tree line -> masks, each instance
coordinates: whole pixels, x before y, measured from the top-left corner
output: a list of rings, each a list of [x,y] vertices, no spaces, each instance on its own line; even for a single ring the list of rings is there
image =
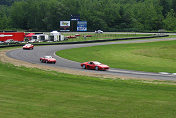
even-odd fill
[[[157,31],[160,29],[164,29],[168,31],[176,31],[176,0],[1,0],[0,5],[0,30],[15,30],[17,29],[29,31],[46,31],[59,30],[60,21],[66,20],[70,20],[70,14],[80,14],[80,20],[88,22],[88,31],[94,31],[98,29],[105,31]]]

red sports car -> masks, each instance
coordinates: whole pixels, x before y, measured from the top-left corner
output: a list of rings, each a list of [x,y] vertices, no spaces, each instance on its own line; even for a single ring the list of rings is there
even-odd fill
[[[56,59],[51,56],[43,56],[45,57],[41,57],[40,60],[41,62],[46,63],[54,63],[55,64],[56,63]]]
[[[86,35],[86,37],[92,37],[92,35]]]
[[[76,36],[67,36],[65,37],[70,39],[71,38],[76,38]]]
[[[80,34],[75,34],[76,37],[80,36]]]
[[[99,63],[101,62],[94,61],[91,61],[87,62],[81,63],[81,67],[85,69],[89,69],[102,70],[108,70],[109,68],[109,66]]]
[[[23,49],[29,49],[29,50],[34,48],[35,47],[31,44],[25,44],[23,47]]]

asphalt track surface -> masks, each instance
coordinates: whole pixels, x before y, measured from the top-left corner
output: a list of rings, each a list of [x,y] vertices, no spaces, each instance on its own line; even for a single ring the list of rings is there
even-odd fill
[[[60,45],[44,46],[35,46],[33,50],[28,50],[18,49],[7,52],[6,55],[9,57],[28,62],[36,64],[40,64],[48,66],[59,67],[76,70],[80,71],[91,72],[101,74],[110,74],[120,76],[138,78],[138,79],[143,78],[150,79],[165,80],[169,80],[176,81],[176,74],[174,73],[169,73],[163,72],[157,73],[145,72],[128,70],[113,68],[108,69],[110,70],[104,71],[86,70],[81,68],[80,63],[78,62],[73,61],[65,59],[55,55],[55,52],[61,50],[69,49],[74,48],[84,47],[100,45],[117,44],[137,43],[149,42],[154,41],[175,40],[176,39],[165,39],[161,38],[163,39],[154,39],[136,40],[131,40],[111,42],[97,43],[79,44]],[[39,59],[40,57],[50,55],[54,57],[57,61],[56,64],[51,64],[41,63]],[[89,59],[88,61],[90,61]]]

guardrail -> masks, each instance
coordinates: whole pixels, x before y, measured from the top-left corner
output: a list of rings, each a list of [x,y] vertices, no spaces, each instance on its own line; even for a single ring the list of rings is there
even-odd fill
[[[154,36],[137,37],[133,37],[125,38],[111,39],[97,40],[82,41],[72,42],[63,42],[49,43],[41,44],[43,43],[39,44],[41,43],[37,44],[33,44],[33,45],[37,45],[35,46],[40,45],[59,45],[74,44],[78,44],[89,43],[102,42],[115,41],[122,40],[126,40],[141,39],[153,38],[162,37],[167,37],[170,35],[156,35]],[[0,46],[0,48],[13,47],[22,46],[25,44],[17,44],[15,45],[8,45]]]

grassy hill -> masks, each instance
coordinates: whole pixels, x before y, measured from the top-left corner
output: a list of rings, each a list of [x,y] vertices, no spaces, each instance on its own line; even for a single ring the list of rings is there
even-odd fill
[[[67,74],[59,73],[52,71],[45,71],[33,68],[18,67],[8,64],[0,63],[0,117],[3,118],[26,118],[24,117],[33,118],[85,118],[89,117],[94,118],[132,118],[136,117],[145,118],[175,118],[176,112],[176,92],[176,86],[167,84],[153,84],[146,81],[146,83],[141,81],[131,80],[109,79],[111,78],[104,79],[91,77],[71,75]]]

